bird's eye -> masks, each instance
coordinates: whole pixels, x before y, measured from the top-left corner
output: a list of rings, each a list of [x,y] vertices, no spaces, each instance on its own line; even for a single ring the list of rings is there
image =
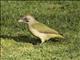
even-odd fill
[[[22,18],[25,20],[27,20],[27,18]]]
[[[25,20],[27,23],[28,21],[28,20],[26,17],[22,19]]]

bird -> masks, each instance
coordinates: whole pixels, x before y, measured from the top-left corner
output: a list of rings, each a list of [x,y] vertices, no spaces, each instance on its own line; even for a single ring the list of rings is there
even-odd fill
[[[26,15],[22,17],[18,20],[18,22],[22,22],[26,24],[27,24],[29,31],[35,36],[39,38],[40,38],[42,44],[43,43],[46,41],[47,41],[52,38],[59,38],[63,39],[64,37],[60,34],[59,33],[59,32],[54,29],[53,29],[46,25],[38,21],[31,15]]]

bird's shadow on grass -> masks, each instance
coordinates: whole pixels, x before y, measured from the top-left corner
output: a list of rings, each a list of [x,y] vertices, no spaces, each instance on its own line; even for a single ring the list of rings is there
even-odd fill
[[[17,36],[12,36],[4,35],[0,35],[0,39],[1,38],[7,39],[5,38],[16,40],[14,41],[21,42],[32,43],[34,45],[39,44],[37,43],[41,43],[40,39],[36,38],[23,35]]]
[[[42,41],[38,38],[27,36],[24,35],[14,36],[2,35],[0,35],[0,39],[1,38],[7,39],[5,38],[16,40],[14,41],[21,42],[32,43],[34,45],[40,44],[41,42]],[[56,42],[61,42],[61,40],[50,39],[49,41]]]

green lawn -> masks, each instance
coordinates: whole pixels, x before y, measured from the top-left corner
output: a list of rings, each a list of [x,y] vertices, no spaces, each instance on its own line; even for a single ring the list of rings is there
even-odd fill
[[[37,1],[33,2],[25,1],[1,1],[1,15],[0,28],[1,26],[0,34],[1,46],[0,44],[1,50],[1,60],[80,60],[80,1],[50,1],[52,2],[48,1],[39,2]],[[19,20],[21,15],[25,15],[26,14],[32,14],[39,22],[43,23],[52,28],[60,32],[61,33],[62,33],[65,38],[64,40],[58,41],[52,40],[54,41],[48,41],[44,43],[41,45],[38,44],[40,40],[31,34],[28,30],[27,25],[22,23],[18,23],[18,19]]]

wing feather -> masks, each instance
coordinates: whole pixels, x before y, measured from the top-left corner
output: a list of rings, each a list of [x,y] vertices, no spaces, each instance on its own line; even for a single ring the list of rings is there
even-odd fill
[[[39,31],[39,32],[49,34],[58,34],[58,32],[56,30],[52,29],[45,25],[41,23],[36,23],[31,26]]]

